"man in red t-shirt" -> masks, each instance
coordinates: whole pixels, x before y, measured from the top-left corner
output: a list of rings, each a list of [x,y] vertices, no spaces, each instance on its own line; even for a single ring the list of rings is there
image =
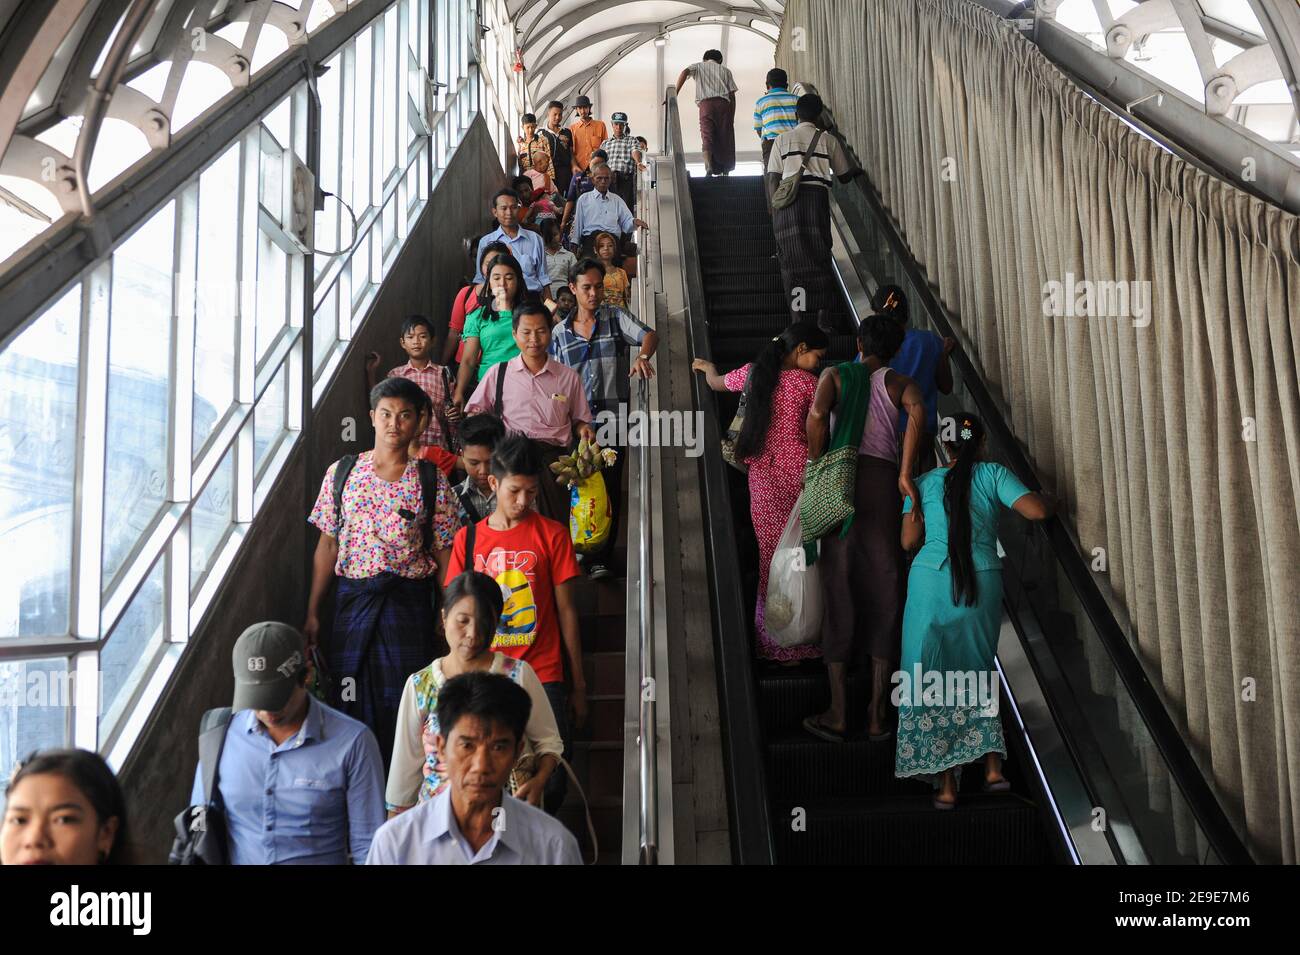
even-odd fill
[[[456,533],[447,569],[447,582],[469,568],[490,575],[501,585],[505,605],[490,649],[528,662],[541,681],[552,706],[567,758],[572,744],[568,717],[569,699],[564,680],[564,655],[568,660],[572,686],[573,728],[586,724],[587,704],[579,622],[571,582],[581,576],[567,526],[536,513],[533,507],[539,491],[541,463],[533,444],[524,436],[512,433],[498,443],[492,455],[491,485],[496,495],[496,511],[474,525],[473,557],[466,558],[467,526]],[[558,771],[548,779],[544,802],[550,812],[558,808],[564,797],[567,774]]]

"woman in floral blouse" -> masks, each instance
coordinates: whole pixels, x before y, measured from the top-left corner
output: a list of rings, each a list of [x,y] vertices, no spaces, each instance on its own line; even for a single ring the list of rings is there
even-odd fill
[[[488,650],[504,604],[499,584],[487,575],[470,571],[455,577],[447,587],[442,620],[450,652],[409,677],[402,692],[386,794],[387,808],[392,816],[438,794],[448,782],[432,741],[439,731],[436,709],[440,690],[447,680],[464,672],[484,670],[511,678],[529,693],[533,706],[524,735],[535,759],[535,772],[525,780],[519,766],[509,783],[514,796],[539,807],[547,779],[556,768],[563,748],[555,718],[542,684],[527,662]]]

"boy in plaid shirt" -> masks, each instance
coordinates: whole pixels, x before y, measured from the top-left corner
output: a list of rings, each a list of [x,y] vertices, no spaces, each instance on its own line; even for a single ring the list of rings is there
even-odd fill
[[[400,345],[408,357],[407,363],[389,370],[385,378],[399,377],[415,381],[428,396],[434,408],[428,426],[419,436],[420,446],[434,445],[456,451],[455,423],[461,414],[452,401],[454,386],[449,370],[445,366],[433,363],[432,356],[436,337],[430,320],[422,315],[412,315],[404,322],[401,330]],[[382,359],[379,353],[373,351],[367,356],[366,367],[368,387],[372,389],[377,383],[376,373]]]

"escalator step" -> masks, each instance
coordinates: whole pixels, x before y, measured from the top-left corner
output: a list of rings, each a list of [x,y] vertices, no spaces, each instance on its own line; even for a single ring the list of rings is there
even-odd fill
[[[773,313],[777,314],[788,312],[788,306],[784,294],[780,292],[774,293],[736,293],[718,296],[710,294],[706,302],[711,323],[716,316],[743,316],[751,314]],[[723,323],[719,330],[724,334],[733,333],[729,324]]]
[[[1052,863],[1038,813],[1033,804],[1014,794],[965,796],[954,811],[943,812],[932,809],[929,795],[876,800],[820,800],[797,804],[773,802],[773,826],[778,861],[787,864],[958,865],[1043,865]],[[801,832],[792,827],[796,809],[801,809],[805,827]]]
[[[695,207],[698,229],[703,232],[712,233],[719,230],[760,230],[771,233],[771,220],[765,206],[760,204],[757,208],[749,204],[725,205],[706,201]]]
[[[765,313],[740,316],[720,316],[711,309],[708,314],[708,322],[711,333],[719,337],[728,336],[736,336],[749,337],[763,335],[770,337],[779,334],[791,324],[788,312]]]
[[[772,235],[744,238],[727,238],[713,239],[706,232],[700,236],[700,257],[703,264],[719,259],[733,259],[740,258],[751,260],[772,256],[776,251],[776,245]]]
[[[758,708],[762,717],[764,732],[770,738],[773,733],[784,731],[801,731],[801,721],[808,715],[825,711],[829,701],[829,692],[824,668],[818,663],[813,669],[795,668],[780,668],[758,674]],[[847,690],[848,711],[847,715],[850,725],[858,726],[866,719],[865,702],[869,694],[869,684],[865,674],[855,671],[849,674]]]
[[[783,288],[779,270],[774,259],[771,269],[761,272],[755,272],[743,275],[715,275],[705,281],[705,291],[710,297],[742,293],[768,293],[783,294]]]

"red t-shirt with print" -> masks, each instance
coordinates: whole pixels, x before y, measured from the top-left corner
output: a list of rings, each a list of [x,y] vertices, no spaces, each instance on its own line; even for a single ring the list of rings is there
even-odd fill
[[[567,526],[531,511],[511,530],[499,531],[490,527],[486,518],[477,523],[473,568],[494,578],[502,587],[505,605],[491,649],[529,663],[542,683],[563,681],[562,639],[555,598],[555,587],[581,575]],[[466,527],[456,533],[446,576],[446,583],[466,570]]]

